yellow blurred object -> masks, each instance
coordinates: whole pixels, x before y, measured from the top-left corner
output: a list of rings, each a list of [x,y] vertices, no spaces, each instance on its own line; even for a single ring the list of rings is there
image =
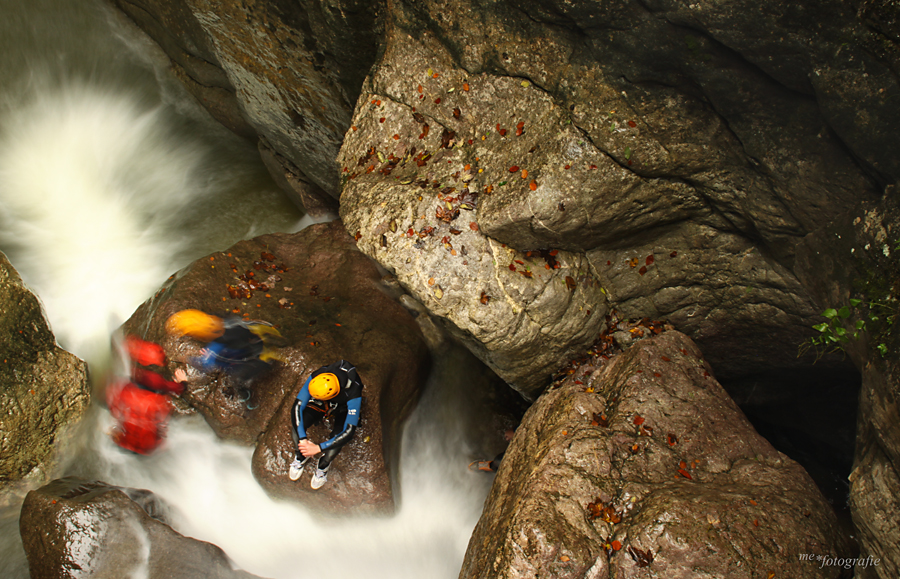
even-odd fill
[[[310,395],[314,398],[320,400],[328,400],[336,396],[340,391],[340,385],[337,377],[331,373],[323,373],[312,379],[309,386]]]
[[[269,341],[273,339],[278,339],[282,338],[280,332],[272,326],[265,323],[252,323],[249,327],[250,331],[265,341]]]
[[[259,355],[259,359],[264,362],[269,363],[275,361],[284,362],[284,357],[276,350],[268,347],[264,347],[263,352]]]
[[[177,312],[168,318],[166,325],[166,329],[169,334],[179,336],[186,335],[199,340],[210,341],[222,336],[224,332],[224,324],[222,319],[195,309],[188,309]]]

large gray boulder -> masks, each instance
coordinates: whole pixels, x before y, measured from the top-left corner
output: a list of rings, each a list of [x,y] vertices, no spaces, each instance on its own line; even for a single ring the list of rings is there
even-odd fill
[[[460,577],[500,579],[518,577],[560,578],[603,577],[732,578],[787,576],[794,578],[842,577],[841,566],[816,564],[816,554],[840,559],[851,555],[849,542],[839,529],[835,514],[805,471],[759,436],[714,377],[698,349],[684,334],[671,330],[654,335],[649,327],[635,326],[628,334],[646,334],[621,355],[606,347],[558,381],[530,407],[504,457],[482,515],[470,541]]]
[[[529,399],[537,396],[554,370],[595,339],[610,308],[634,317],[666,318],[696,339],[724,375],[732,377],[758,371],[762,359],[770,367],[795,367],[810,360],[797,360],[795,345],[810,335],[818,314],[801,284],[764,241],[747,235],[746,227],[779,230],[768,242],[786,252],[787,236],[802,237],[806,228],[763,225],[763,220],[788,219],[792,211],[767,205],[775,214],[720,196],[712,199],[706,189],[736,191],[720,179],[734,177],[730,170],[708,175],[709,148],[721,155],[734,150],[714,141],[681,151],[678,164],[665,157],[647,159],[639,166],[613,158],[615,147],[666,151],[675,145],[643,142],[666,132],[644,131],[626,114],[607,121],[616,132],[602,131],[591,139],[565,104],[531,82],[496,74],[469,74],[433,37],[395,35],[380,67],[367,83],[339,158],[344,176],[341,216],[361,249],[393,272],[409,292],[450,325],[478,356]],[[598,93],[611,99],[591,105],[590,119],[607,109],[626,110],[628,102],[592,76]],[[839,180],[866,185],[853,166],[844,166]],[[403,67],[406,61],[428,63],[430,75]],[[696,171],[712,181],[700,188],[686,177]],[[668,139],[677,140],[676,128],[667,123]],[[741,213],[742,227],[725,214]],[[681,126],[696,140],[702,135]]]
[[[57,345],[38,299],[25,285],[4,254],[0,252],[0,474],[0,490],[10,490],[19,483],[29,486],[43,483],[58,466],[57,451],[67,438],[67,428],[74,427],[83,416],[90,402],[90,386],[85,363]]]

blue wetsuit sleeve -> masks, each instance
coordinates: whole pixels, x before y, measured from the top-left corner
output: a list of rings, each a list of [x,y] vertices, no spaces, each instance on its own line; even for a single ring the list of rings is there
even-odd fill
[[[345,426],[350,425],[358,426],[359,422],[362,402],[362,398],[358,397],[350,400],[347,402],[348,410],[347,417],[345,421]]]
[[[348,409],[342,432],[330,439],[320,444],[321,451],[330,448],[342,446],[352,438],[359,423],[362,402],[362,398],[359,397],[348,400],[347,405]]]
[[[296,430],[299,437],[301,439],[307,438],[302,416],[304,410],[308,404],[311,397],[309,393],[309,384],[312,378],[308,378],[298,394],[292,409],[292,421],[296,426]]]

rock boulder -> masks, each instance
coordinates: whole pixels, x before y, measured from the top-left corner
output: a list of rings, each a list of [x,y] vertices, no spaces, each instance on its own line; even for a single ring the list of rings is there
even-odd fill
[[[166,518],[166,506],[149,491],[111,486],[101,482],[70,478],[56,480],[26,495],[20,518],[20,530],[32,577],[51,578],[89,577],[97,579],[120,579],[124,577],[144,577],[148,579],[197,579],[204,578],[227,579],[251,579],[257,576],[235,569],[225,553],[215,545],[181,535],[170,527]]]
[[[840,577],[841,567],[823,567],[801,555],[850,556],[850,547],[831,508],[805,471],[759,436],[711,374],[711,369],[690,339],[675,330],[653,335],[648,327],[635,326],[628,333],[627,342],[643,332],[652,337],[635,341],[630,348],[606,361],[611,349],[596,353],[588,362],[570,367],[568,376],[553,385],[527,412],[503,460],[468,549],[460,577],[618,577],[645,577],[648,573],[669,578],[787,576],[798,578]]]
[[[85,363],[57,345],[38,299],[25,285],[4,254],[0,252],[0,368],[0,490],[25,478],[30,485],[43,483],[53,472],[56,464],[55,451],[66,440],[65,427],[75,425],[86,412],[90,399],[90,386]]]
[[[162,344],[168,353],[172,369],[198,354],[203,344],[195,340],[165,335],[165,322],[171,314],[190,307],[221,315],[233,315],[272,323],[287,344],[279,350],[284,360],[254,382],[249,406],[240,400],[230,377],[220,373],[204,374],[188,366],[189,384],[182,398],[184,408],[201,413],[221,438],[255,446],[253,472],[264,488],[275,496],[295,499],[326,510],[391,511],[394,502],[391,474],[398,449],[402,422],[413,408],[429,366],[429,352],[415,319],[397,300],[397,294],[374,263],[356,249],[339,221],[311,226],[296,234],[271,234],[240,242],[224,251],[200,259],[178,273],[123,326],[125,331]],[[309,472],[297,483],[287,480],[288,467],[293,457],[289,411],[298,392],[311,371],[341,358],[356,365],[365,386],[360,428],[332,465],[327,486],[316,492],[309,490]],[[313,441],[328,438],[323,427],[311,431]]]

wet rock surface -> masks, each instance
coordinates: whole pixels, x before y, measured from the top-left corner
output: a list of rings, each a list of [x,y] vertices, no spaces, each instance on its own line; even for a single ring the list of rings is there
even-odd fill
[[[125,324],[124,331],[161,343],[167,351],[173,368],[198,355],[203,344],[189,338],[175,338],[165,334],[165,321],[173,312],[194,307],[214,314],[241,316],[274,324],[287,345],[278,350],[284,360],[254,381],[249,405],[243,402],[232,378],[219,372],[204,374],[189,367],[189,382],[180,404],[183,410],[199,412],[221,438],[255,446],[253,469],[257,480],[271,495],[296,500],[326,511],[362,513],[392,511],[394,502],[391,474],[398,449],[401,424],[413,407],[429,366],[429,354],[416,320],[395,298],[375,264],[358,251],[338,221],[312,226],[297,234],[263,235],[199,260],[177,274]],[[364,385],[361,422],[354,438],[344,447],[330,469],[328,485],[317,491],[309,489],[311,467],[297,483],[287,479],[288,467],[294,456],[289,413],[296,395],[311,371],[342,358],[356,365]],[[311,439],[320,442],[330,437],[323,424],[310,429]]]
[[[28,494],[21,510],[20,530],[32,577],[51,578],[84,577],[118,579],[124,577],[140,576],[148,579],[183,578],[251,579],[257,576],[236,569],[223,551],[214,545],[181,535],[170,527],[166,519],[167,507],[149,491],[112,486],[102,482],[73,478],[58,479]]]
[[[284,171],[299,182],[330,195],[335,208],[339,192],[334,160],[363,80],[378,53],[382,2],[359,2],[255,2],[224,5],[200,0],[180,3],[139,0],[114,3],[164,48],[185,85],[225,126],[252,140],[262,136],[286,162],[270,167],[277,180]]]
[[[8,490],[21,481],[28,485],[40,484],[52,475],[57,464],[56,450],[67,438],[65,428],[77,423],[84,414],[90,401],[90,390],[85,363],[57,345],[37,297],[27,288],[4,254],[0,252],[0,370],[0,490]]]
[[[460,577],[644,577],[649,573],[667,577],[766,577],[770,573],[794,577],[841,577],[841,568],[822,568],[797,556],[801,553],[850,555],[850,544],[839,531],[833,511],[805,471],[759,436],[715,379],[695,344],[682,333],[635,326],[627,334],[647,334],[619,355],[608,349],[575,366],[528,410],[504,458],[482,516],[470,542]]]

